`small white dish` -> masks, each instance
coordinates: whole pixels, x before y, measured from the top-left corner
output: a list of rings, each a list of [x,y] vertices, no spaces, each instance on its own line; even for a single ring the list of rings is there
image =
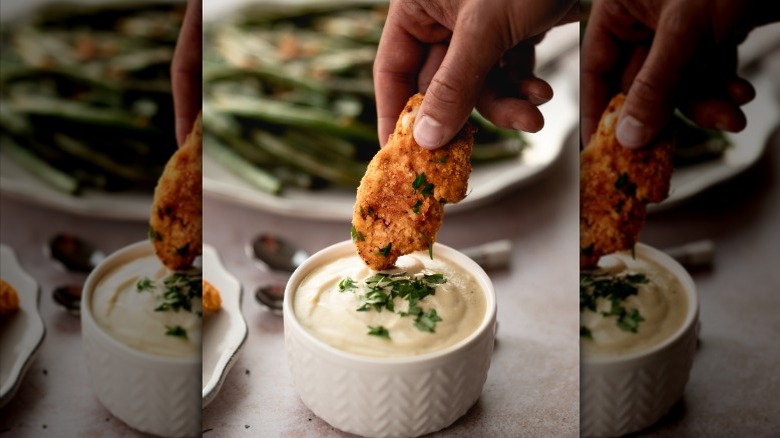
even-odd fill
[[[434,244],[434,253],[461,267],[473,275],[486,297],[486,312],[477,329],[463,340],[441,350],[421,355],[395,358],[378,358],[349,353],[330,346],[307,331],[298,320],[293,309],[294,296],[298,285],[312,270],[333,259],[355,253],[354,244],[349,240],[326,248],[313,255],[295,271],[287,284],[283,309],[284,319],[285,346],[295,389],[306,406],[330,425],[343,431],[369,437],[414,437],[440,430],[450,425],[465,413],[479,398],[486,380],[494,345],[496,321],[496,297],[490,278],[476,263],[458,251],[438,243]]]
[[[93,292],[100,280],[114,269],[134,259],[154,254],[154,249],[150,241],[142,241],[123,248],[108,256],[89,275],[83,289],[81,304],[81,317],[82,337],[87,367],[93,390],[102,404],[115,416],[131,427],[140,431],[168,437],[184,437],[200,435],[202,403],[199,391],[202,367],[200,355],[187,358],[178,358],[157,356],[131,348],[110,335],[96,322],[91,305]]]
[[[202,404],[204,408],[214,399],[220,390],[228,373],[233,366],[246,340],[248,333],[247,325],[241,311],[242,290],[241,283],[224,268],[217,252],[213,247],[204,244],[203,251],[203,278],[219,290],[221,297],[221,309],[217,313],[204,315],[203,324]]]
[[[38,308],[40,299],[40,288],[34,279],[21,268],[13,250],[5,245],[0,245],[0,277],[15,288],[19,298],[19,311],[7,317],[0,321],[0,379],[0,407],[9,402],[19,388],[25,374],[37,353],[45,337],[45,327]]]
[[[635,248],[636,259],[650,260],[672,274],[680,282],[687,300],[687,310],[683,324],[670,336],[661,342],[647,349],[624,355],[591,358],[583,356],[580,363],[580,435],[584,437],[609,437],[626,435],[643,429],[653,424],[663,417],[682,396],[689,377],[696,351],[699,323],[699,303],[694,283],[687,271],[673,259],[657,249],[638,243]]]

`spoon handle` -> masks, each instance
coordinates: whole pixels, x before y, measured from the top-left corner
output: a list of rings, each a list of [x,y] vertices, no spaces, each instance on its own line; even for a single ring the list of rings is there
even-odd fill
[[[460,250],[464,254],[466,255],[486,270],[501,269],[507,268],[510,262],[512,245],[509,240],[503,239],[501,240],[489,242]]]

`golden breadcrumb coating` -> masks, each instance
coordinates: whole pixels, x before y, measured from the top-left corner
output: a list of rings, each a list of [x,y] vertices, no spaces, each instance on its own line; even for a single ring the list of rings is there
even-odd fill
[[[176,151],[168,161],[155,189],[150,221],[150,238],[154,244],[156,255],[165,266],[173,270],[182,270],[190,267],[195,259],[202,251],[202,153],[201,120],[199,116],[194,125],[183,146]]]
[[[0,279],[0,317],[7,316],[17,312],[19,309],[19,299],[15,288],[4,280]]]
[[[219,311],[221,307],[221,297],[218,289],[206,280],[203,280],[202,308],[204,313],[213,313]]]
[[[457,203],[466,196],[468,180],[471,170],[470,158],[473,142],[473,129],[467,124],[447,145],[435,150],[427,150],[420,147],[412,137],[415,118],[423,99],[423,94],[417,94],[409,99],[386,146],[379,151],[370,162],[358,188],[352,223],[353,227],[352,233],[358,253],[368,266],[376,271],[392,268],[399,256],[422,250],[427,250],[432,246],[442,222],[445,203]]]
[[[637,241],[646,216],[646,205],[651,202],[656,203],[665,199],[669,192],[674,144],[668,133],[654,144],[644,148],[631,149],[621,146],[616,139],[615,132],[617,120],[625,98],[621,93],[612,99],[602,116],[597,131],[580,155],[580,268],[590,268],[595,266],[603,255],[632,248]]]

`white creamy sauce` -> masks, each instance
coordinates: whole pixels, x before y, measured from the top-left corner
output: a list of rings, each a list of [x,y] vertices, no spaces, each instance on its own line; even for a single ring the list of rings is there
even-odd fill
[[[621,304],[629,312],[637,309],[643,320],[638,323],[636,333],[622,329],[617,324],[617,316],[604,316],[602,312],[610,313],[611,303],[607,298],[598,298],[596,312],[586,308],[581,312],[581,326],[590,331],[591,339],[581,337],[582,352],[585,357],[603,357],[629,354],[651,348],[673,335],[683,325],[687,312],[687,299],[682,286],[677,278],[661,266],[651,261],[639,259],[634,260],[630,255],[621,253],[604,257],[599,265],[600,272],[616,277],[635,274],[644,274],[649,282],[637,285],[639,292],[626,298]]]
[[[393,300],[395,313],[383,308],[380,313],[372,308],[366,311],[356,311],[361,305],[360,296],[366,293],[364,280],[378,273],[366,266],[356,254],[334,260],[313,270],[300,284],[294,296],[294,312],[303,327],[320,340],[340,350],[367,356],[382,357],[399,357],[423,354],[446,348],[466,338],[478,328],[486,314],[486,298],[475,278],[467,271],[442,257],[430,260],[427,254],[418,253],[400,257],[394,270],[382,271],[391,274],[405,272],[407,276],[420,276],[424,274],[443,274],[446,282],[435,287],[435,294],[426,297],[417,304],[425,313],[434,308],[441,320],[436,323],[434,333],[423,331],[414,326],[414,316],[402,316],[398,313],[407,311],[410,303],[399,296]],[[388,331],[390,339],[368,335],[369,327],[384,326]],[[339,282],[348,277],[355,281],[356,289],[339,292]]]
[[[137,258],[116,268],[105,275],[99,282],[93,292],[91,305],[95,320],[109,335],[132,348],[158,356],[185,358],[201,355],[201,298],[193,298],[192,303],[192,312],[181,309],[177,310],[155,311],[162,302],[161,296],[164,292],[163,280],[174,273],[164,267],[154,255]],[[170,327],[182,327],[186,334],[186,338],[166,334]],[[138,282],[146,278],[155,285],[140,292],[137,287]]]

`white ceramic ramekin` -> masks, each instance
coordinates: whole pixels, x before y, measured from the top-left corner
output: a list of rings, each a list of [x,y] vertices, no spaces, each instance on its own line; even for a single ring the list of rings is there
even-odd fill
[[[95,322],[91,304],[94,288],[105,275],[115,268],[136,258],[154,254],[152,243],[145,241],[130,245],[115,252],[98,265],[88,277],[82,293],[81,310],[82,336],[88,371],[91,377],[93,389],[101,403],[115,416],[134,429],[156,435],[174,437],[199,436],[201,432],[201,356],[183,359],[156,356],[133,349],[110,336]]]
[[[284,328],[287,356],[295,387],[303,402],[319,417],[340,430],[369,437],[414,437],[445,428],[465,413],[478,399],[486,380],[494,345],[496,314],[496,301],[493,286],[486,273],[473,261],[457,251],[438,243],[434,245],[434,256],[445,258],[468,271],[475,277],[486,297],[486,313],[476,331],[460,342],[442,350],[423,355],[399,358],[378,358],[362,356],[338,350],[317,339],[302,327],[293,311],[293,300],[298,284],[315,268],[329,261],[355,252],[354,244],[349,240],[326,248],[313,255],[296,270],[287,284],[284,303]]]
[[[663,417],[683,394],[695,356],[698,333],[698,298],[693,280],[682,266],[663,252],[643,244],[636,244],[635,253],[637,258],[654,262],[673,274],[679,281],[687,298],[687,312],[682,326],[671,336],[662,342],[646,350],[622,356],[595,358],[583,357],[581,361],[581,408],[580,413],[581,437],[608,437],[625,435],[648,427]]]

